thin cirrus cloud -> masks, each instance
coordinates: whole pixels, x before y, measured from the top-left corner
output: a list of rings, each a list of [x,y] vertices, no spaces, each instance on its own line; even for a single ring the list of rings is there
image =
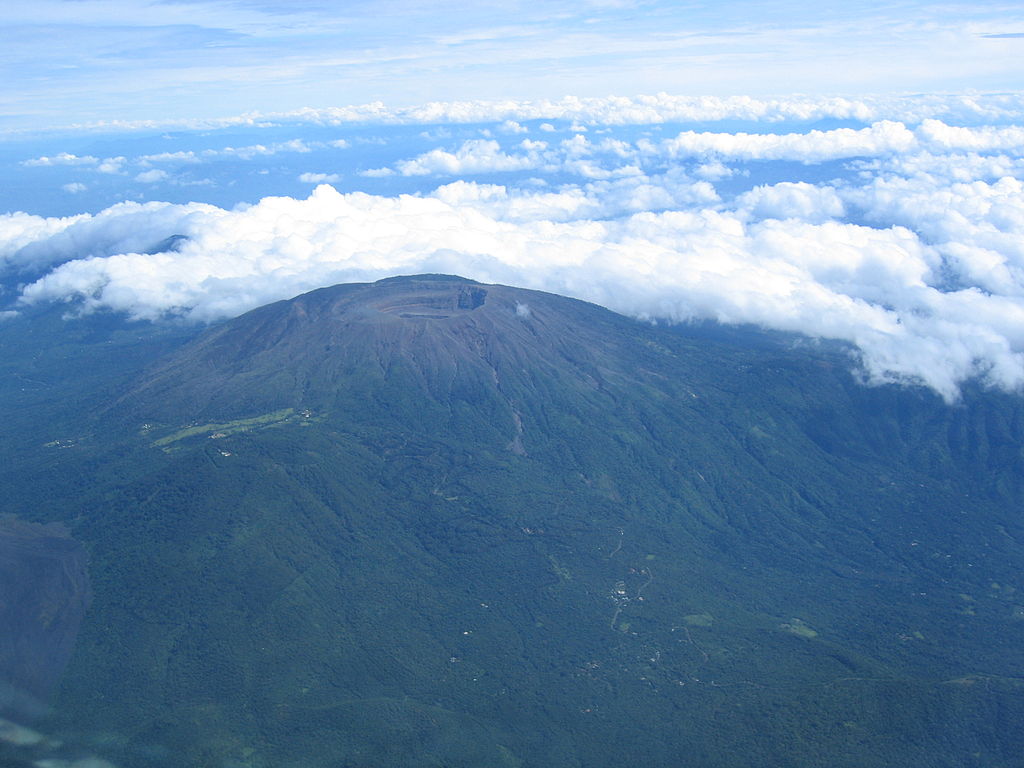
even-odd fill
[[[776,93],[779,83],[808,94],[978,88],[997,92],[1019,84],[1019,9],[1011,3],[938,4],[925,2],[794,3],[739,0],[714,4],[648,0],[633,2],[468,3],[463,0],[328,3],[200,0],[140,3],[133,0],[41,0],[30,5],[5,7],[4,24],[9,30],[2,62],[6,86],[0,98],[3,125],[29,130],[60,124],[126,120],[209,119],[254,109],[283,112],[315,104],[384,100],[395,104],[498,96],[503,99],[543,98],[557,100],[567,93],[593,96],[646,89],[671,92]]]

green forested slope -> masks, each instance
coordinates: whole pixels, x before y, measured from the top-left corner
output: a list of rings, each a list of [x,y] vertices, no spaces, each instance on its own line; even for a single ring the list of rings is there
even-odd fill
[[[1022,408],[1018,397],[976,390],[952,407],[921,389],[860,386],[845,352],[747,331],[650,327],[559,296],[425,277],[326,289],[226,322],[132,376],[89,388],[95,407],[38,422],[8,481],[8,510],[28,519],[65,521],[90,551],[93,600],[52,714],[40,725],[121,765],[409,766],[773,766],[1020,765],[1024,746],[1024,526],[1021,519]],[[32,491],[40,477],[60,476],[45,499]]]

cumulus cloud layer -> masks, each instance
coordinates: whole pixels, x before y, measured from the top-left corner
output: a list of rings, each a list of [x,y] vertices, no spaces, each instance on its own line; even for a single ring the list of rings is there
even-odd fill
[[[1019,94],[975,94],[955,96],[887,96],[855,98],[821,98],[801,97],[757,98],[746,96],[683,96],[665,93],[628,97],[615,96],[580,98],[571,96],[556,100],[451,101],[401,108],[389,107],[381,102],[352,106],[302,110],[264,115],[250,115],[235,120],[280,120],[299,119],[334,124],[357,122],[429,124],[447,122],[485,122],[541,120],[565,120],[598,125],[637,125],[735,120],[765,122],[802,121],[808,122],[831,118],[861,121],[894,120],[917,122],[929,118],[942,118],[989,123],[1020,119],[1024,114],[1024,98]]]
[[[17,213],[0,217],[0,274],[22,276],[17,303],[77,300],[83,312],[105,307],[149,320],[174,315],[205,322],[231,316],[261,304],[332,283],[422,272],[443,272],[573,295],[637,317],[678,321],[705,317],[846,340],[857,346],[868,379],[923,382],[952,401],[963,381],[971,377],[1014,391],[1024,386],[1024,135],[1017,125],[959,125],[937,119],[922,107],[916,123],[879,119],[860,128],[738,133],[685,131],[665,139],[618,137],[608,126],[569,136],[539,129],[540,141],[517,123],[496,123],[493,134],[415,154],[369,174],[435,179],[431,192],[385,197],[318,186],[307,198],[267,197],[253,205],[229,209],[206,204],[122,203],[93,215],[47,218]],[[807,166],[830,162],[828,179],[779,179],[748,185],[730,196],[722,185],[749,172],[749,163]],[[194,162],[198,154],[150,155],[137,179],[157,181],[161,162]],[[99,167],[108,160],[55,154],[32,163]],[[296,141],[243,150],[306,153],[313,144]],[[474,174],[507,174],[526,181],[499,185],[474,182]],[[306,172],[297,178],[306,183],[339,180],[338,174]],[[825,103],[805,112],[861,109],[851,103]],[[173,234],[186,237],[171,250],[158,246]]]
[[[513,130],[524,120],[562,120],[584,124],[613,126],[726,121],[730,120],[775,123],[787,121],[811,122],[828,119],[852,120],[864,123],[886,120],[916,123],[931,118],[974,124],[994,124],[1024,120],[1024,94],[982,94],[814,98],[810,97],[757,98],[746,96],[685,96],[663,93],[627,97],[615,96],[582,98],[569,96],[561,99],[441,101],[406,107],[393,107],[381,102],[318,109],[310,108],[279,112],[256,112],[216,119],[184,119],[160,121],[104,121],[74,127],[130,130],[169,127],[196,129],[294,123],[310,123],[323,125],[382,124],[501,123],[504,130]]]

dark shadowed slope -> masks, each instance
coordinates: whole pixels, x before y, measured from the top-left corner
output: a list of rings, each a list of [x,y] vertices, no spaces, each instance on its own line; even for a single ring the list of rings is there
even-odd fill
[[[0,628],[0,715],[22,719],[38,716],[53,687],[59,679],[70,657],[81,621],[89,600],[89,589],[86,571],[86,555],[81,545],[70,538],[64,528],[57,524],[43,526],[0,517]]]
[[[844,354],[633,322],[586,303],[535,292],[430,275],[330,288],[265,307],[211,329],[140,375],[87,430],[90,439],[60,455],[76,493],[36,514],[68,520],[91,549],[95,597],[50,725],[85,741],[101,732],[103,752],[122,765],[775,766],[1020,765],[1024,712],[1024,527],[1020,518],[1023,408],[1015,397],[978,392],[951,408],[925,391],[857,386]],[[24,513],[33,505],[23,497],[10,503]]]

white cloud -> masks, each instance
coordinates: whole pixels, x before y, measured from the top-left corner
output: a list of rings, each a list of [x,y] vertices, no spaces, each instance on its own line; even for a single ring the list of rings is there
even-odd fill
[[[747,221],[748,213],[702,208],[638,213],[618,219],[593,218],[609,189],[513,194],[503,187],[459,182],[441,188],[434,196],[387,198],[318,187],[308,199],[273,198],[233,211],[200,205],[123,204],[95,215],[60,221],[21,216],[0,218],[0,245],[22,263],[59,264],[22,291],[25,302],[79,298],[86,308],[108,307],[148,318],[171,312],[202,320],[230,316],[260,304],[326,284],[426,271],[454,272],[488,282],[503,282],[548,290],[594,301],[628,314],[677,320],[708,317],[849,340],[861,348],[866,372],[877,379],[916,378],[953,398],[962,379],[977,374],[1008,388],[1024,386],[1024,277],[1008,270],[1000,293],[968,285],[945,291],[938,284],[944,255],[904,226],[879,229],[832,221],[781,220]],[[826,208],[836,203],[828,191],[765,186],[746,201],[752,205],[781,205],[794,195],[800,210],[803,200],[822,193]],[[143,253],[171,233],[189,237],[177,253]],[[1017,193],[1004,183],[1001,194]]]
[[[72,166],[89,167],[94,170],[102,173],[113,174],[120,173],[127,161],[125,157],[110,157],[101,159],[90,155],[80,156],[70,153],[62,152],[52,156],[43,156],[23,161],[21,165],[27,167],[45,167]]]
[[[169,178],[169,174],[165,171],[158,169],[152,169],[147,171],[141,172],[135,176],[135,180],[144,183],[155,183],[167,180]]]
[[[504,152],[497,141],[477,139],[466,141],[453,152],[441,149],[435,149],[408,160],[399,161],[394,167],[404,176],[444,175],[451,176],[507,172],[539,169],[548,172],[563,171],[590,179],[603,179],[641,175],[643,171],[635,164],[619,164],[626,159],[639,160],[639,153],[631,144],[620,140],[606,139],[597,144],[592,143],[581,133],[552,146],[548,142],[524,139],[514,146],[518,153]]]
[[[789,160],[808,164],[845,158],[902,157],[920,146],[916,134],[901,123],[882,121],[862,129],[813,130],[806,133],[767,134],[682,132],[676,137],[658,142],[642,139],[636,145],[609,136],[595,143],[579,132],[551,146],[548,142],[524,139],[509,151],[503,150],[497,141],[489,139],[467,140],[453,151],[437,148],[395,164],[394,170],[405,176],[454,176],[529,170],[563,171],[590,179],[602,179],[641,174],[644,165],[691,157],[702,159],[695,173],[709,182],[726,178],[734,173],[721,162],[721,157],[736,161]],[[384,174],[383,168],[363,175]]]
[[[262,115],[267,119],[301,119],[332,124],[373,122],[415,124],[498,122],[505,120],[566,120],[589,124],[628,125],[739,120],[766,122],[800,121],[810,122],[832,118],[863,122],[892,120],[917,123],[928,118],[995,122],[1024,119],[1024,95],[1019,93],[1001,94],[966,94],[848,98],[807,97],[759,98],[744,96],[686,96],[658,93],[628,97],[616,96],[583,98],[570,96],[557,100],[513,101],[462,101],[440,102],[406,108],[390,108],[380,102],[363,105]]]
[[[537,167],[541,161],[534,151],[528,150],[526,155],[510,155],[503,152],[497,141],[488,139],[475,139],[465,141],[454,153],[439,149],[432,150],[411,160],[401,161],[395,166],[403,176],[413,176],[437,174],[449,175],[472,174],[525,170]]]
[[[122,172],[124,166],[127,161],[125,157],[120,157],[105,158],[96,166],[96,170],[102,173],[111,174],[118,174]]]
[[[314,184],[325,183],[333,183],[340,180],[341,176],[336,173],[313,173],[307,172],[299,175],[297,179],[301,182]]]
[[[674,170],[660,175],[648,176],[638,172],[619,174],[610,174],[605,178],[599,178],[587,184],[584,188],[592,200],[594,216],[610,218],[639,212],[680,209],[698,209],[718,203],[720,199],[713,186],[705,181],[691,179],[680,171]]]
[[[143,165],[147,165],[155,163],[177,163],[188,164],[201,162],[199,158],[193,150],[184,151],[168,152],[144,155],[137,158],[137,162]]]
[[[930,177],[934,187],[950,182],[967,182],[977,180],[997,180],[1004,177],[1024,177],[1024,156],[1002,154],[981,154],[974,152],[952,152],[948,154],[937,154],[930,151],[921,151],[910,154],[855,162],[852,167],[859,169],[869,178],[876,175],[887,175],[907,177]]]
[[[448,101],[410,107],[390,107],[381,102],[317,109],[309,108],[276,112],[254,112],[222,118],[126,121],[106,121],[72,126],[79,130],[149,130],[165,128],[200,130],[238,126],[285,124],[343,125],[352,124],[401,124],[426,125],[541,120],[540,131],[554,131],[552,120],[579,121],[583,124],[614,126],[729,121],[747,121],[771,123],[794,122],[808,123],[828,119],[853,120],[864,124],[887,119],[916,125],[927,119],[959,122],[992,124],[1024,121],[1024,93],[931,94],[910,96],[842,97],[788,97],[778,98],[687,96],[659,93],[626,97],[618,96],[584,98],[570,97],[554,100]]]
[[[713,159],[698,166],[694,171],[694,175],[708,181],[716,181],[733,176],[736,172],[735,170],[726,166],[719,160]]]
[[[844,192],[845,198],[862,209],[869,220],[883,224],[897,224],[913,228],[944,257],[944,265],[954,283],[974,286],[993,293],[1024,297],[1024,184],[1016,178],[1006,177],[992,183],[977,181],[937,186],[930,177],[879,178],[863,188]]]
[[[1024,129],[1020,126],[994,127],[988,126],[976,127],[951,126],[935,119],[925,119],[916,131],[923,144],[942,150],[952,149],[978,151],[1009,150],[1024,151]]]
[[[62,185],[62,189],[66,192],[73,194],[79,193],[87,190],[88,188],[85,184],[78,182],[72,182]]]
[[[100,162],[98,158],[91,156],[79,156],[70,153],[62,152],[52,156],[43,156],[36,158],[23,161],[22,165],[29,167],[75,166],[88,165],[94,165]]]
[[[598,217],[602,211],[602,202],[578,187],[573,187],[556,192],[543,192],[528,194],[511,193],[505,186],[470,182],[460,180],[437,188],[432,195],[454,209],[473,208],[492,219],[516,224],[540,221],[558,222]]]
[[[299,138],[284,142],[280,142],[268,145],[259,144],[249,145],[242,147],[228,147],[206,150],[201,153],[204,158],[235,157],[246,161],[255,157],[269,156],[284,152],[307,153],[312,151],[312,147]]]
[[[836,159],[882,155],[904,152],[914,147],[917,141],[914,133],[900,122],[882,121],[862,129],[841,128],[829,131],[813,130],[807,133],[772,134],[682,132],[677,137],[655,144],[646,140],[640,147],[650,154],[662,154],[672,158],[691,156],[709,156],[745,160],[789,160],[810,163]]]
[[[761,185],[739,196],[736,201],[737,207],[756,218],[799,219],[813,223],[822,223],[831,219],[841,218],[845,212],[844,206],[838,194],[831,187],[820,187],[804,182],[782,182],[774,185]]]
[[[18,267],[43,261],[31,253],[32,249],[39,250],[56,236],[77,222],[90,220],[89,216],[84,214],[79,216],[63,218],[46,218],[21,212],[0,215],[0,266],[7,267],[11,265]],[[74,257],[75,253],[71,252],[64,256],[63,260]],[[20,256],[26,248],[29,252],[26,257]],[[46,265],[55,260],[47,260]]]
[[[586,137],[579,133],[568,139],[561,141],[559,146],[566,156],[571,157],[576,157],[587,156],[593,153],[593,147]]]
[[[146,251],[171,234],[188,235],[198,223],[197,217],[204,218],[221,210],[211,206],[195,203],[185,207],[159,202],[141,204],[127,202],[118,204],[93,215],[84,214],[63,218],[46,218],[18,212],[0,216],[0,268],[39,269],[76,259],[103,258],[122,253]]]
[[[144,166],[160,163],[192,164],[223,158],[235,158],[245,160],[275,155],[281,153],[298,153],[305,154],[324,147],[339,149],[348,148],[350,143],[342,138],[326,142],[307,142],[301,139],[293,139],[288,141],[266,144],[255,144],[238,147],[227,146],[217,149],[207,149],[199,152],[188,150],[143,155],[135,158],[134,162]]]

